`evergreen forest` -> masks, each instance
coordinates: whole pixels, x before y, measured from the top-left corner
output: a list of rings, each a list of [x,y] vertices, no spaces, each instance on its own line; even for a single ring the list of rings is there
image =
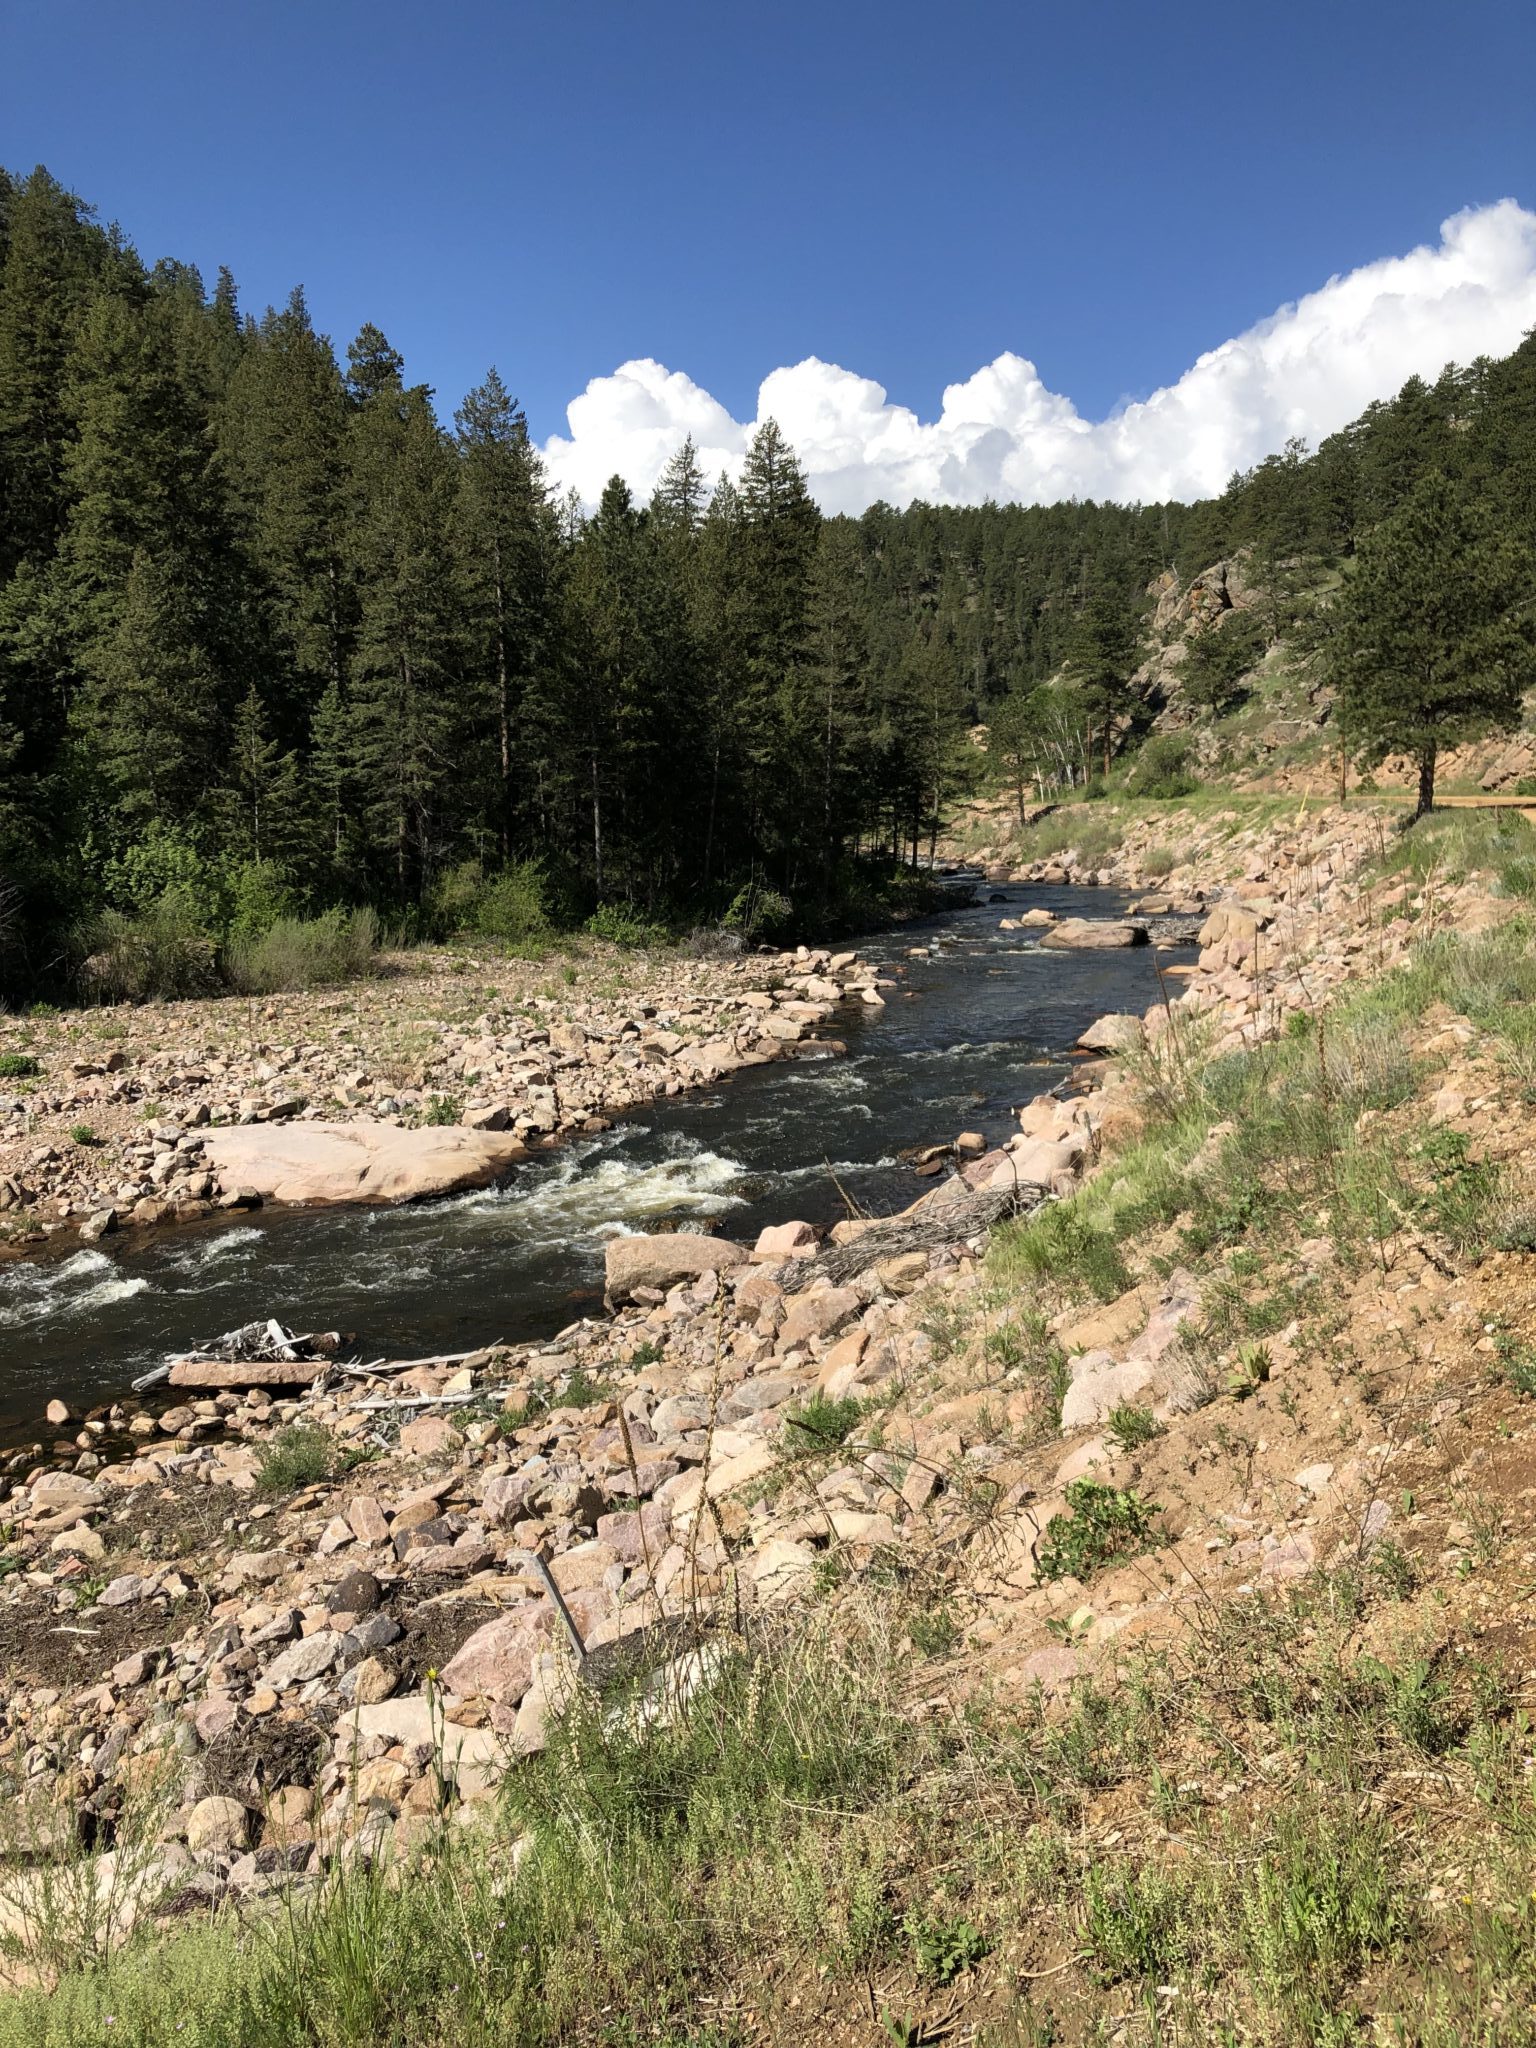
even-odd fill
[[[706,476],[685,444],[645,503],[614,477],[594,509],[554,495],[511,388],[494,367],[448,411],[372,324],[338,351],[312,324],[302,291],[258,314],[242,308],[234,279],[165,259],[147,266],[123,235],[42,169],[0,178],[0,991],[71,986],[105,934],[191,922],[211,963],[227,937],[289,919],[369,912],[406,937],[469,924],[515,941],[550,920],[616,932],[726,920],[747,934],[864,915],[894,874],[928,852],[943,805],[977,769],[969,728],[996,720],[1074,780],[1136,739],[1144,716],[1133,682],[1151,580],[1249,550],[1278,636],[1304,614],[1321,570],[1349,562],[1422,486],[1451,494],[1467,547],[1497,548],[1501,617],[1536,597],[1526,564],[1536,532],[1536,345],[1410,386],[1310,453],[1297,442],[1202,505],[873,506],[859,519],[820,515],[794,451],[770,419],[756,433],[739,480]],[[1393,743],[1391,716],[1361,720],[1361,744]]]

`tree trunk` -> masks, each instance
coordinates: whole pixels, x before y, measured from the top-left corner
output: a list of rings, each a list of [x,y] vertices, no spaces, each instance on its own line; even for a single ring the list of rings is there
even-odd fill
[[[1415,821],[1433,810],[1437,757],[1437,744],[1431,741],[1422,748],[1419,757],[1419,776],[1417,806],[1413,815]]]
[[[509,671],[505,614],[505,592],[499,535],[494,542],[494,594],[496,622],[498,705],[501,792],[500,817],[500,847],[503,864],[508,860],[510,851],[511,791],[511,761],[509,695]]]
[[[600,772],[598,756],[594,751],[591,758],[592,804],[595,882],[599,904],[602,899],[604,884],[600,789]]]

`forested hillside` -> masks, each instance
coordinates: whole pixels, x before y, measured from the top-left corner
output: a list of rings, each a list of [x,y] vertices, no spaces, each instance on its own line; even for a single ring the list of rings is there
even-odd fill
[[[364,326],[339,363],[296,290],[283,309],[245,316],[227,272],[209,292],[195,270],[168,260],[150,267],[43,170],[3,185],[4,263],[0,276],[0,861],[33,974],[47,971],[94,908],[140,913],[173,887],[227,918],[364,901],[427,918],[472,896],[477,876],[537,858],[547,894],[572,916],[604,903],[720,914],[746,884],[808,902],[833,896],[854,849],[902,852],[923,840],[977,704],[1058,664],[1085,594],[1103,592],[1125,618],[1174,541],[1167,515],[1090,506],[969,513],[875,509],[860,522],[822,521],[783,436],[765,424],[738,485],[705,477],[685,447],[646,506],[615,479],[592,515],[552,500],[517,404],[494,369],[446,420],[381,332]]]
[[[765,422],[738,482],[706,476],[684,446],[645,505],[615,478],[594,511],[554,499],[510,387],[495,370],[447,416],[377,328],[365,325],[339,360],[296,290],[281,311],[243,312],[233,278],[141,257],[44,170],[0,182],[0,986],[66,983],[109,919],[141,920],[171,902],[213,942],[273,918],[365,903],[408,932],[479,918],[513,937],[530,916],[754,919],[762,906],[809,921],[857,897],[852,861],[912,859],[976,757],[964,734],[980,718],[1058,772],[1106,762],[1142,720],[1134,676],[1148,581],[1243,549],[1272,600],[1268,631],[1287,631],[1318,582],[1424,474],[1444,471],[1523,541],[1536,529],[1536,353],[1415,384],[1307,457],[1296,444],[1203,506],[875,507],[858,520],[822,518],[785,437]]]

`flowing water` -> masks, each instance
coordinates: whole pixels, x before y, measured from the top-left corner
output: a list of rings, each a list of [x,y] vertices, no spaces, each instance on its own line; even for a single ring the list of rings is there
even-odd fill
[[[600,1302],[604,1242],[617,1232],[648,1230],[664,1219],[719,1218],[726,1233],[748,1242],[765,1223],[797,1218],[822,1223],[846,1214],[845,1194],[871,1213],[900,1209],[926,1186],[897,1153],[972,1129],[998,1140],[1012,1131],[1017,1106],[1062,1078],[1077,1035],[1105,1011],[1143,1010],[1159,997],[1154,951],[1040,952],[1024,934],[999,932],[1000,919],[1032,905],[1108,917],[1125,905],[1113,892],[1030,887],[1004,890],[1005,901],[958,911],[863,942],[861,956],[886,964],[898,982],[881,1009],[845,1004],[825,1028],[846,1041],[848,1054],[786,1061],[740,1073],[719,1087],[655,1104],[518,1170],[504,1187],[405,1208],[286,1212],[122,1237],[36,1262],[0,1265],[0,1438],[34,1433],[43,1404],[55,1394],[80,1406],[120,1397],[133,1376],[178,1350],[258,1316],[274,1315],[294,1328],[354,1330],[367,1354],[403,1356],[546,1336]]]

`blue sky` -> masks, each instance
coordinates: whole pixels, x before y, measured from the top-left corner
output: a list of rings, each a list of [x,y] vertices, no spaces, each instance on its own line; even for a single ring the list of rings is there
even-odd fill
[[[629,359],[650,357],[698,382],[736,422],[752,420],[762,377],[812,354],[879,382],[893,402],[932,420],[944,386],[1013,350],[1089,421],[1176,381],[1201,354],[1336,274],[1435,241],[1446,216],[1509,196],[1536,205],[1536,10],[1512,5],[1334,4],[1198,9],[1097,0],[1051,6],[783,0],[771,7],[587,0],[581,6],[262,0],[260,5],[8,1],[0,21],[0,158],[14,169],[40,161],[125,227],[143,253],[232,266],[249,309],[304,283],[315,318],[342,347],[363,318],[374,318],[449,409],[493,360],[526,405],[536,437],[564,432],[567,401]]]

